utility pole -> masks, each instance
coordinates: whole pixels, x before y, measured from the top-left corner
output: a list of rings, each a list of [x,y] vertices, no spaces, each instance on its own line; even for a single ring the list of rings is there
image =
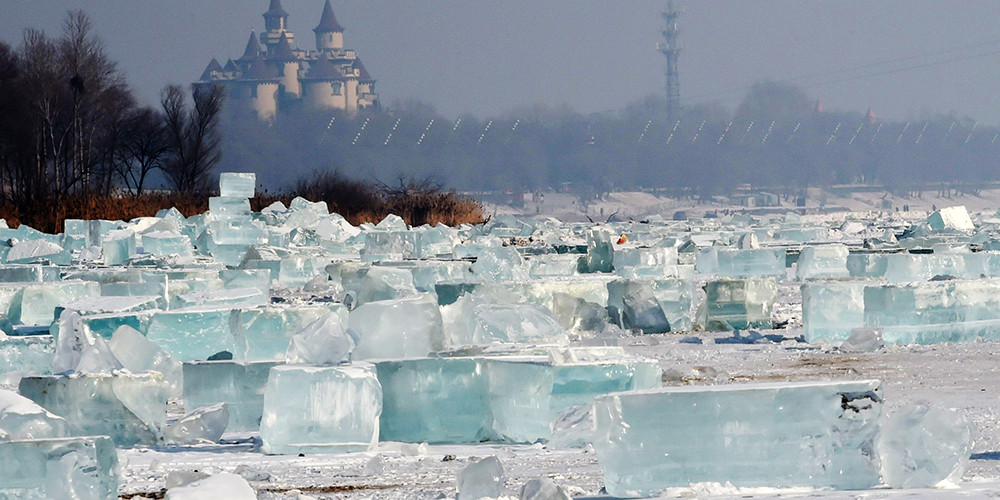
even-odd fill
[[[681,13],[674,9],[673,0],[669,0],[667,10],[661,14],[666,25],[662,33],[665,42],[657,44],[658,51],[666,57],[666,66],[665,70],[666,84],[667,114],[668,120],[672,120],[680,114],[680,95],[679,74],[677,64],[680,49],[677,42],[679,32],[677,28],[677,19]]]

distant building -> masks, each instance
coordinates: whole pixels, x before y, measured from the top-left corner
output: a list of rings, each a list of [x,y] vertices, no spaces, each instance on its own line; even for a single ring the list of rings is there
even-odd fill
[[[279,113],[298,107],[316,110],[341,110],[353,115],[361,108],[378,108],[379,102],[375,87],[376,80],[371,77],[354,50],[345,49],[343,29],[337,21],[329,0],[325,4],[318,25],[315,29],[316,51],[300,50],[294,43],[295,34],[288,29],[288,14],[282,8],[280,0],[270,0],[269,10],[263,14],[266,29],[259,37],[252,31],[243,56],[236,60],[229,59],[223,67],[214,57],[195,85],[223,84],[228,91],[228,104],[255,114],[262,120],[271,120]]]

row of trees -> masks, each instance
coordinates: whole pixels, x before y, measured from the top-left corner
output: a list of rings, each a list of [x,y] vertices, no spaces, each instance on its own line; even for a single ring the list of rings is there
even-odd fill
[[[567,108],[529,107],[487,120],[464,114],[459,120],[445,119],[429,105],[416,101],[394,103],[390,110],[353,116],[303,111],[281,114],[272,125],[233,117],[224,120],[225,165],[254,169],[271,185],[281,185],[296,168],[301,173],[337,166],[356,176],[381,181],[407,176],[431,176],[459,190],[483,191],[513,188],[540,189],[570,183],[579,189],[662,188],[704,195],[725,194],[741,183],[792,193],[807,186],[859,182],[906,186],[943,182],[974,184],[998,179],[997,159],[1000,152],[999,129],[953,115],[927,115],[907,121],[870,120],[861,112],[817,112],[815,100],[795,86],[764,82],[754,86],[734,112],[719,105],[687,106],[678,118],[667,120],[664,100],[651,97],[615,112],[584,115]],[[282,165],[279,173],[270,166]]]
[[[22,44],[15,48],[0,40],[0,201],[29,212],[36,204],[57,202],[70,196],[93,194],[141,194],[158,174],[171,187],[184,193],[206,189],[210,171],[220,158],[220,137],[218,127],[225,95],[220,87],[201,87],[193,89],[191,99],[179,85],[163,89],[160,109],[139,105],[117,64],[106,53],[87,16],[79,11],[69,13],[60,38],[51,38],[36,30],[26,30]]]

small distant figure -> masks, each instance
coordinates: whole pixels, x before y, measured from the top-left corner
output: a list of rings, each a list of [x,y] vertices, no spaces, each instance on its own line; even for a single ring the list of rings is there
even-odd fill
[[[937,211],[936,205],[934,204],[932,204],[932,211]]]
[[[621,234],[617,242],[619,245],[626,243],[628,240],[627,236],[623,233],[624,234]]]
[[[602,206],[600,209],[600,214],[603,218],[604,214],[604,209]]]
[[[903,209],[904,212],[908,212],[909,211],[909,207],[908,204],[904,204]]]

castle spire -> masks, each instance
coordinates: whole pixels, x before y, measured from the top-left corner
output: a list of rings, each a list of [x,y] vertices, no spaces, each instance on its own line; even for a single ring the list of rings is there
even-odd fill
[[[208,81],[213,80],[213,73],[218,72],[222,72],[223,68],[214,56],[203,73],[200,78],[200,81]]]
[[[328,33],[343,32],[344,28],[338,23],[334,14],[330,0],[326,0],[319,24],[313,31],[317,33]]]
[[[288,29],[287,17],[290,15],[282,8],[280,0],[271,0],[268,11],[263,14],[266,32],[262,33],[260,39],[262,44],[264,44],[269,52],[275,50],[281,36],[287,33],[289,43],[294,43],[294,35]]]
[[[282,9],[281,0],[270,0],[269,9],[264,15],[265,18],[272,17],[288,17],[288,13]]]
[[[251,60],[255,58],[260,52],[260,47],[254,30],[252,30],[244,53],[240,60]]]
[[[298,59],[293,52],[286,34],[282,33],[276,48],[273,54],[269,54],[269,59],[271,60],[287,62],[290,61],[297,61]]]

